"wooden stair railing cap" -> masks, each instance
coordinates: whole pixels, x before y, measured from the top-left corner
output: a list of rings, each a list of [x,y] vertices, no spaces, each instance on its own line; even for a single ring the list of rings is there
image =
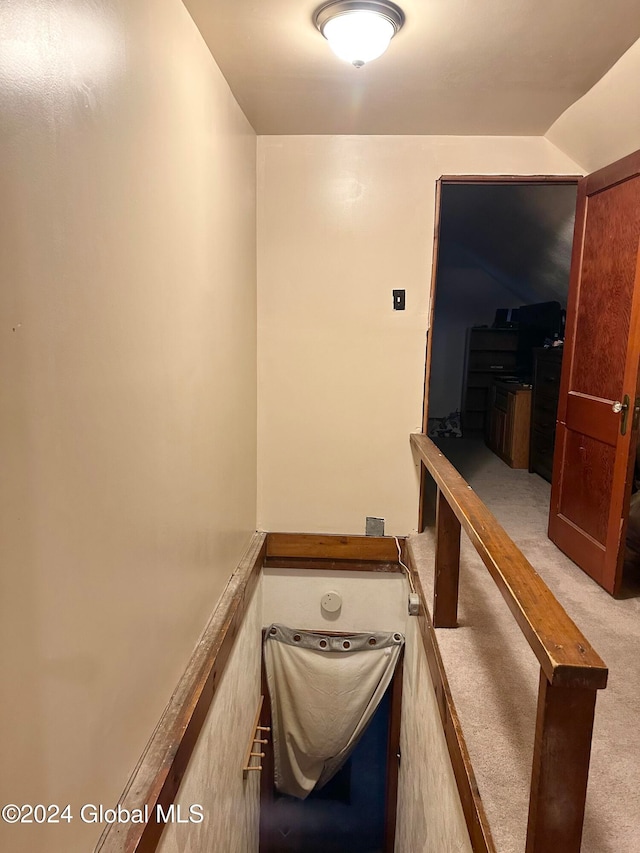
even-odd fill
[[[540,664],[549,682],[555,686],[601,689],[607,685],[608,669],[533,567],[466,481],[426,435],[413,433],[410,438],[411,443],[442,493],[488,569]]]

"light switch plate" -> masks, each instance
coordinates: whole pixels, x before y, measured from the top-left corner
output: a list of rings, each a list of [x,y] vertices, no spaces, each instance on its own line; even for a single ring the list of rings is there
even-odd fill
[[[405,289],[393,289],[392,293],[393,295],[393,304],[394,310],[405,310]]]

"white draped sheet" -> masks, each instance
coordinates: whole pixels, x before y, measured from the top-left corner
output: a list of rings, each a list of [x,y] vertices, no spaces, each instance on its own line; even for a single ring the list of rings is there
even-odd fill
[[[336,637],[273,625],[265,633],[264,655],[271,704],[276,788],[283,793],[304,799],[313,789],[323,787],[343,765],[357,744],[381,700],[392,678],[404,641],[403,634],[375,632]]]

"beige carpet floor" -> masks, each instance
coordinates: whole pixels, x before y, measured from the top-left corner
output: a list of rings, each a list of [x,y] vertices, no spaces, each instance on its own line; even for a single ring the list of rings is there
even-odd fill
[[[609,667],[609,686],[598,695],[582,851],[586,853],[640,853],[640,579],[628,573],[621,598],[615,601],[551,543],[546,534],[550,486],[537,475],[509,468],[482,443],[450,438],[441,448],[492,511]],[[438,629],[438,640],[486,810],[499,853],[524,853],[539,666],[483,564],[463,533],[458,629]],[[433,535],[428,532],[412,537],[426,591],[431,595],[433,575]]]

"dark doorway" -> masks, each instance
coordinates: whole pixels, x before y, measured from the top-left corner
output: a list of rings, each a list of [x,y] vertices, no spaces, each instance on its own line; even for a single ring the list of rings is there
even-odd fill
[[[468,417],[461,419],[461,427],[467,434],[483,436],[484,424],[482,416],[483,398],[488,392],[479,385],[476,393],[468,394],[465,360],[468,331],[473,328],[494,331],[496,352],[507,346],[506,339],[514,338],[513,356],[504,363],[499,356],[486,362],[487,371],[513,373],[521,368],[531,379],[531,364],[517,363],[518,309],[524,306],[557,302],[566,309],[576,200],[576,184],[538,183],[442,183],[440,205],[440,234],[431,324],[431,372],[428,394],[429,422],[460,412]],[[463,408],[468,395],[468,412]],[[479,381],[490,381],[488,377],[481,376]]]
[[[448,457],[453,442],[469,441],[469,453],[485,444],[511,468],[528,468],[550,482],[551,477],[557,402],[563,347],[550,347],[564,338],[563,319],[567,304],[578,178],[569,177],[444,177],[437,184],[437,221],[426,368],[423,429]],[[536,368],[545,382],[538,382],[538,395],[534,390]],[[429,516],[421,510],[420,530]]]

